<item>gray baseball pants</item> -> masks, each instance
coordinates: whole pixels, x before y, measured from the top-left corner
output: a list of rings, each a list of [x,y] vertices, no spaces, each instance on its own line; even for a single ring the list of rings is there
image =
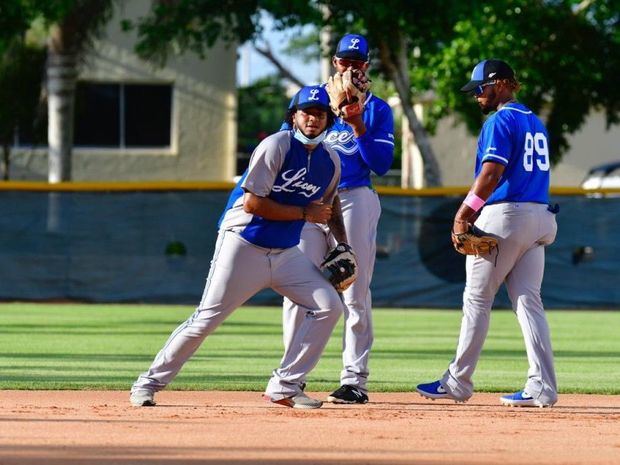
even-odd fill
[[[502,203],[485,206],[475,224],[480,230],[499,238],[499,251],[482,257],[468,256],[466,263],[466,284],[463,297],[463,314],[460,335],[455,357],[441,381],[446,391],[459,400],[466,400],[473,395],[472,377],[488,331],[491,309],[496,293],[504,281],[523,334],[529,365],[528,377],[524,389],[529,395],[545,404],[554,404],[557,400],[557,388],[550,334],[541,298],[541,290],[545,261],[545,247],[554,241],[557,230],[555,215],[547,210],[547,205],[532,203]]]
[[[371,310],[371,296],[370,285],[375,264],[377,227],[381,211],[379,197],[375,191],[367,187],[359,187],[339,192],[344,223],[349,242],[356,256],[358,267],[357,279],[343,294],[345,306],[344,311],[343,358],[343,367],[340,378],[341,384],[353,385],[366,394],[369,371],[368,363],[371,347],[374,339]],[[303,230],[299,248],[318,268],[329,249],[335,246],[335,241],[327,229],[314,224],[307,223]],[[303,316],[303,311],[290,299],[285,298],[283,315],[284,337],[284,345],[288,345]]]
[[[275,401],[298,394],[308,372],[315,367],[342,311],[343,305],[339,295],[312,263],[297,247],[282,249],[271,249],[259,247],[248,242],[234,231],[220,231],[209,273],[201,301],[195,312],[173,332],[154,360],[148,371],[140,375],[132,388],[159,391],[171,382],[188,359],[194,354],[206,337],[214,331],[232,312],[260,290],[270,287],[280,294],[288,297],[299,306],[301,314],[298,325],[289,336],[290,342],[286,348],[279,367],[274,370],[265,392]]]

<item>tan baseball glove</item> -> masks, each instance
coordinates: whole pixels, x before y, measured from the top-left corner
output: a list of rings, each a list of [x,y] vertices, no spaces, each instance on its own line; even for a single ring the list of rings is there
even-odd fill
[[[496,238],[482,234],[482,232],[476,228],[470,225],[468,231],[461,233],[456,233],[452,232],[452,241],[456,251],[464,255],[474,255],[478,256],[488,254],[498,247],[498,242]]]
[[[364,105],[366,98],[366,93],[370,86],[370,82],[362,70],[348,68],[343,74],[336,73],[328,79],[326,87],[330,100],[330,105],[335,115],[344,119],[361,114],[364,109]]]

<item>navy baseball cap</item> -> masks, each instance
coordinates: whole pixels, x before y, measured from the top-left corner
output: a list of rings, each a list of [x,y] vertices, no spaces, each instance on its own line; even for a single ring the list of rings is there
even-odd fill
[[[369,49],[367,40],[364,36],[356,34],[347,34],[341,38],[338,44],[335,55],[336,57],[362,61],[366,62],[369,58]]]
[[[321,110],[330,111],[329,101],[329,97],[324,87],[320,85],[315,85],[313,86],[306,86],[300,89],[293,99],[289,108],[294,108],[298,110],[302,110],[306,108],[317,107],[321,109]]]
[[[483,60],[475,66],[472,72],[470,80],[467,84],[460,89],[463,92],[471,92],[478,86],[485,83],[499,79],[507,79],[514,78],[514,71],[506,62],[496,59],[490,59],[488,60]]]

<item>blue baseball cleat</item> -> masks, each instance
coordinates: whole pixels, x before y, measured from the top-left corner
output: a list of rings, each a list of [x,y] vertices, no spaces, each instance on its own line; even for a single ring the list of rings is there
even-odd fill
[[[552,406],[554,404],[546,404],[539,401],[535,399],[528,394],[524,391],[518,391],[518,392],[500,397],[500,402],[504,405],[514,407],[514,406],[523,407],[540,407],[540,408]]]
[[[439,380],[434,382],[424,384],[420,384],[416,387],[416,391],[422,396],[432,400],[439,399],[453,399],[453,397],[445,391]]]

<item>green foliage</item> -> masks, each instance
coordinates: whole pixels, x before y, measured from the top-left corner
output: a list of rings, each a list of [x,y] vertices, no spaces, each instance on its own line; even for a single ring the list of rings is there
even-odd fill
[[[371,88],[371,92],[386,101],[392,96],[397,96],[397,93],[392,82],[384,78],[382,74],[381,74],[373,68],[370,68],[368,74],[372,82]],[[401,120],[402,116],[402,111],[397,112],[393,112],[394,120],[394,137],[395,141],[394,152],[394,158],[391,169],[401,169],[402,163],[402,127]]]
[[[190,307],[148,305],[23,304],[2,304],[3,350],[0,354],[0,389],[128,389],[139,373],[145,371],[172,331],[193,312]],[[209,337],[171,385],[171,389],[263,390],[272,371],[278,364],[282,355],[281,308],[245,307],[239,309]],[[416,383],[437,379],[446,368],[454,353],[462,312],[453,310],[379,310],[374,310],[375,341],[371,355],[370,391],[411,391]],[[620,345],[616,330],[620,324],[620,312],[568,312],[554,311],[548,313],[553,339],[558,381],[561,392],[620,394],[620,369],[617,363]],[[510,392],[521,388],[527,376],[527,360],[521,334],[514,314],[509,311],[494,311],[488,336],[474,379],[477,391]],[[341,364],[342,319],[335,330],[318,365],[308,378],[309,389],[327,392],[337,387]]]
[[[28,13],[22,6],[22,2],[14,1],[3,1],[0,5],[0,54],[8,48],[15,38],[23,34],[28,28],[29,23],[31,19]]]
[[[282,50],[283,53],[289,56],[297,56],[302,60],[306,60],[308,61],[313,60],[320,56],[321,52],[320,47],[320,42],[319,31],[315,26],[309,30],[303,33],[300,28],[299,34],[292,37]]]
[[[16,127],[27,128],[32,128],[36,118],[44,72],[45,58],[46,54],[44,49],[26,45],[22,40],[16,40],[0,57],[0,145],[11,145]]]
[[[285,115],[289,100],[277,76],[269,76],[258,80],[250,86],[238,89],[238,143],[239,151],[245,153],[251,153],[258,143],[265,137],[279,130]]]
[[[386,76],[401,52],[408,59],[412,97],[433,89],[436,99],[429,111],[428,127],[433,129],[438,119],[452,112],[458,113],[474,134],[480,130],[481,116],[477,105],[458,91],[478,61],[491,57],[506,59],[515,69],[523,84],[520,99],[545,116],[551,137],[552,158],[557,161],[568,147],[568,136],[580,128],[589,112],[597,108],[605,108],[608,124],[616,124],[620,119],[620,89],[615,84],[615,78],[620,72],[620,11],[617,0],[582,1],[574,0],[507,0],[479,1],[438,0],[431,3],[420,0],[385,0],[381,2],[352,2],[348,0],[298,0],[287,2],[272,0],[219,1],[201,0],[161,2],[147,17],[129,26],[137,28],[140,38],[138,49],[143,56],[163,59],[172,50],[182,51],[188,48],[203,54],[218,40],[243,42],[261,35],[259,20],[261,10],[269,12],[280,28],[310,24],[321,27],[327,24],[338,34],[355,31],[366,35],[373,47],[373,65]],[[324,19],[323,6],[329,9],[328,19]]]
[[[15,38],[23,35],[30,27],[32,22],[38,18],[43,18],[48,25],[65,17],[75,5],[90,0],[3,0],[0,4],[0,50],[5,49]]]
[[[178,1],[155,2],[152,10],[149,15],[134,22],[128,20],[123,23],[124,30],[137,30],[140,40],[136,48],[139,55],[162,65],[169,54],[191,49],[201,57],[218,41],[230,44],[239,43],[255,39],[262,31],[260,23],[261,11],[267,11],[273,16],[277,27],[285,28],[307,23],[311,20],[318,21],[320,16],[314,8],[309,8],[307,0],[292,0],[285,2],[274,0],[176,0]]]
[[[480,130],[481,116],[477,106],[459,92],[459,88],[468,81],[473,66],[482,59],[494,57],[503,59],[511,64],[523,86],[518,98],[531,107],[534,112],[543,114],[550,136],[552,159],[556,162],[568,148],[568,135],[580,128],[591,109],[602,108],[606,110],[608,124],[617,123],[620,109],[620,92],[612,77],[620,73],[620,42],[618,38],[617,26],[620,14],[617,10],[603,20],[593,19],[604,14],[605,10],[601,8],[592,11],[576,12],[569,2],[543,2],[539,0],[507,0],[499,2],[489,2],[480,7],[480,14],[460,18],[455,24],[452,40],[431,59],[428,67],[420,73],[435,86],[437,97],[430,113],[434,121],[452,111],[461,115],[472,132]]]
[[[474,135],[480,130],[482,116],[477,105],[458,90],[468,80],[474,65],[483,59],[494,57],[508,61],[515,69],[524,86],[519,98],[536,112],[543,112],[551,139],[552,159],[557,162],[568,148],[568,136],[580,128],[591,109],[605,108],[608,125],[619,122],[620,92],[612,77],[620,74],[620,45],[619,34],[620,11],[617,0],[594,2],[528,0],[497,0],[490,2],[455,2],[447,0],[433,2],[433,8],[428,8],[428,2],[391,0],[384,2],[368,2],[361,5],[356,15],[354,6],[344,0],[325,2],[331,5],[334,23],[338,31],[356,30],[366,34],[375,47],[387,41],[394,55],[399,51],[398,33],[404,35],[410,67],[411,90],[414,97],[430,89],[434,90],[436,97],[428,113],[427,128],[433,131],[438,120],[450,113],[457,113]]]

